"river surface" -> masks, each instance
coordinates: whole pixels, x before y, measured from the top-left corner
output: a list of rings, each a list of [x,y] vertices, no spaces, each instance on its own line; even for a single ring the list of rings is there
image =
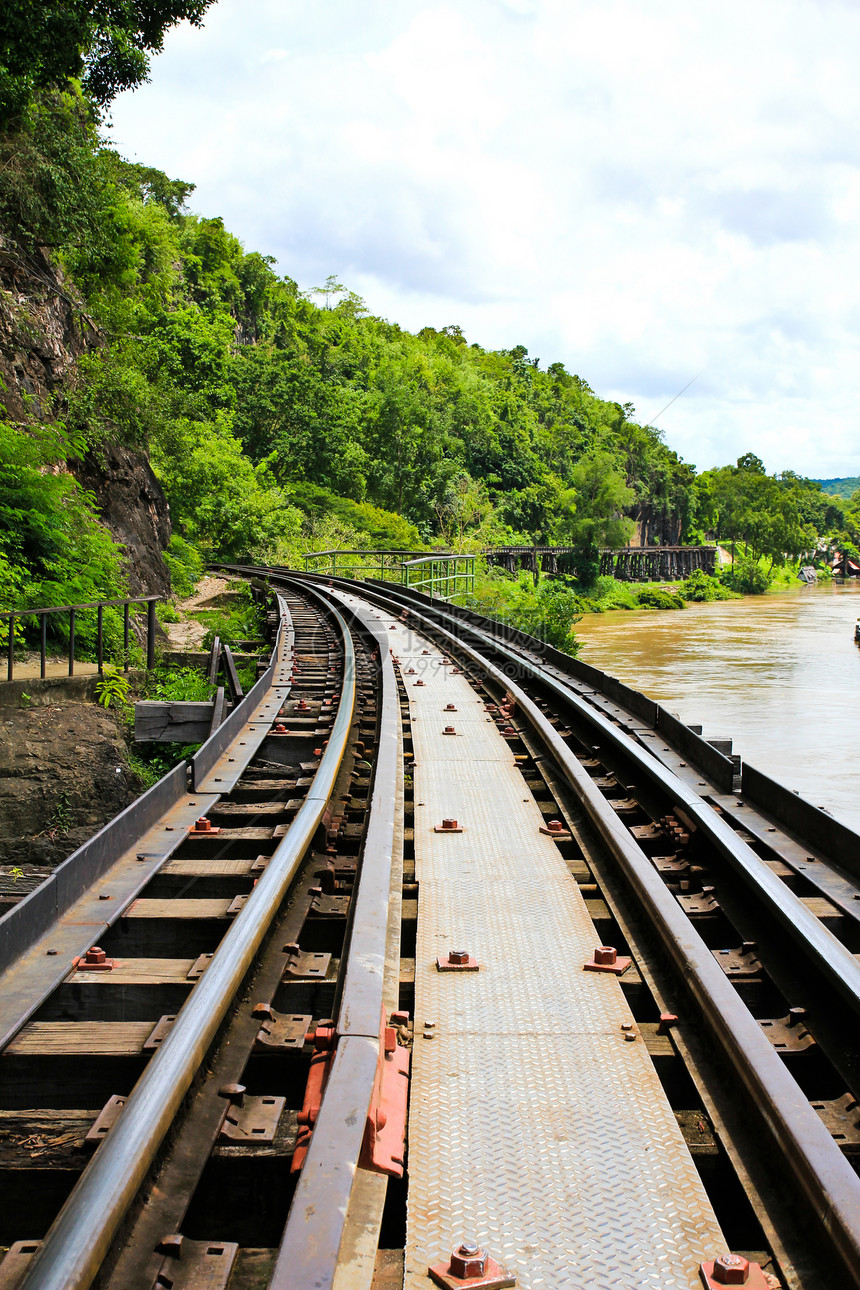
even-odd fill
[[[687,606],[683,611],[617,611],[583,617],[574,630],[584,645],[579,658],[608,672],[667,707],[688,724],[701,723],[705,737],[730,736],[742,758],[860,832],[860,646],[854,643],[854,623],[860,613],[860,586],[829,584],[778,594]]]

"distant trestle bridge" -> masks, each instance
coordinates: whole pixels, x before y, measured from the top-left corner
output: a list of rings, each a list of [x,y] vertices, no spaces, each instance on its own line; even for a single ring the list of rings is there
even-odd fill
[[[710,575],[714,575],[716,564],[716,546],[651,546],[600,550],[600,574],[613,576],[622,581],[643,582],[680,580],[700,569]],[[572,546],[502,546],[487,550],[485,554],[489,563],[502,566],[512,573],[520,569],[536,573],[540,571],[550,574],[568,572],[577,553]]]
[[[384,581],[393,580],[445,599],[474,589],[474,562],[476,554],[482,554],[490,565],[505,568],[511,575],[521,571],[554,575],[574,572],[578,551],[573,546],[524,545],[490,547],[479,553],[434,552],[386,549],[362,550],[331,550],[304,554],[305,572],[328,573],[332,576],[374,577]],[[650,546],[600,550],[600,575],[612,575],[623,582],[679,581],[699,569],[713,576],[716,566],[716,546]]]

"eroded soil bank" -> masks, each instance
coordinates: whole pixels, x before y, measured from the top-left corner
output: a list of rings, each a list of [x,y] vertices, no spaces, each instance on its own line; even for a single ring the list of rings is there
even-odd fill
[[[0,707],[0,874],[14,866],[58,864],[140,794],[143,786],[128,765],[125,741],[115,714],[91,702],[60,702],[44,706],[21,700],[18,706]]]

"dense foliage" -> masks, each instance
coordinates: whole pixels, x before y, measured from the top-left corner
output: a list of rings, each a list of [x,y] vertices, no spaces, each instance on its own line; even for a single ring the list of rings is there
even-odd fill
[[[625,544],[638,521],[647,540],[671,542],[716,537],[740,552],[733,583],[746,590],[773,566],[832,541],[860,540],[860,492],[846,503],[826,496],[819,485],[788,472],[770,477],[754,456],[699,476],[663,443],[658,431],[635,423],[632,408],[598,398],[584,380],[556,361],[545,368],[521,346],[493,352],[467,340],[457,326],[411,333],[369,313],[361,300],[333,278],[311,293],[274,271],[271,257],[246,251],[220,220],[187,213],[192,185],[123,159],[99,140],[92,104],[144,69],[136,54],[121,71],[123,45],[145,57],[177,17],[199,20],[206,3],[149,5],[151,25],[124,36],[122,22],[141,5],[27,5],[9,7],[0,34],[6,41],[6,73],[19,87],[18,109],[0,133],[0,231],[7,254],[26,265],[37,247],[49,247],[105,342],[79,361],[77,382],[54,407],[37,409],[25,425],[3,425],[0,441],[0,593],[6,603],[84,598],[123,590],[121,559],[62,463],[113,441],[147,449],[170,502],[175,538],[168,558],[179,588],[191,584],[203,558],[246,556],[293,564],[306,546],[415,546],[437,542],[462,550],[498,542],[572,544],[578,591],[597,599],[598,547]],[[97,12],[104,27],[65,33],[80,62],[65,62],[45,32],[55,8],[81,19]],[[569,624],[578,604],[540,590],[514,608],[519,622],[539,609],[543,621]],[[29,64],[20,63],[19,25],[28,11],[38,12]],[[70,71],[83,72],[89,96],[76,87],[54,88]]]
[[[211,0],[100,0],[95,4],[90,0],[4,0],[0,16],[0,125],[24,111],[38,89],[65,88],[69,78],[79,78],[92,102],[101,106],[111,101],[120,91],[142,83],[148,76],[149,56],[162,48],[165,31],[183,18],[198,26]]]
[[[839,497],[847,500],[852,498],[853,494],[860,490],[860,476],[823,479],[817,480],[824,492],[831,496]]]

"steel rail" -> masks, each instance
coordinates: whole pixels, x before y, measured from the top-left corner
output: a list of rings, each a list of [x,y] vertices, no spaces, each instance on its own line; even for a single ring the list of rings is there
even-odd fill
[[[735,991],[712,954],[650,862],[554,728],[522,687],[478,650],[429,617],[410,607],[412,618],[463,651],[484,673],[509,690],[542,744],[549,751],[615,858],[657,931],[661,944],[700,1010],[701,1018],[719,1049],[723,1050],[750,1096],[773,1145],[796,1179],[855,1287],[860,1285],[860,1181],[759,1025]],[[403,609],[403,598],[375,592],[365,599]],[[486,637],[485,641],[521,668],[526,661]],[[526,669],[545,683],[551,679],[529,663]],[[648,754],[632,745],[637,758]]]
[[[860,1018],[860,963],[846,946],[819,920],[721,816],[676,774],[568,686],[518,650],[479,628],[458,618],[452,619],[440,608],[421,606],[432,616],[451,621],[551,690],[620,753],[637,767],[654,786],[693,816],[699,828],[747,886],[751,888],[788,935],[811,959],[815,967],[850,1007],[856,1016]],[[401,591],[392,590],[385,595],[417,614]]]
[[[327,605],[340,630],[343,649],[343,678],[341,699],[328,742],[307,795],[283,841],[274,852],[245,905],[217,949],[206,972],[191,993],[168,1034],[136,1084],[118,1120],[68,1198],[21,1279],[20,1290],[86,1290],[91,1285],[220,1026],[287,891],[327,807],[347,745],[355,704],[356,682],[355,653],[347,623],[336,609]]]
[[[328,1290],[334,1282],[379,1060],[388,917],[395,832],[395,787],[397,774],[399,710],[397,686],[387,635],[365,609],[348,607],[379,647],[382,683],[373,788],[357,888],[353,899],[352,924],[337,1022],[337,1049],[306,1159],[292,1200],[269,1290]]]

